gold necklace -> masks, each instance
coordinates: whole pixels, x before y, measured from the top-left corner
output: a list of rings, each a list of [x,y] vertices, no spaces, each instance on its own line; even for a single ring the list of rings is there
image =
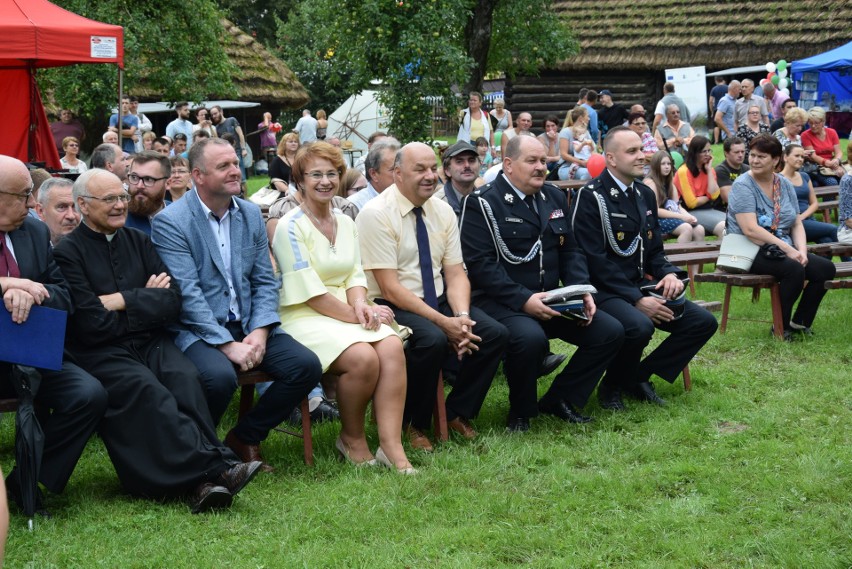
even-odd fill
[[[300,204],[300,208],[307,213],[321,233],[329,240],[330,250],[334,253],[336,253],[336,237],[337,225],[336,218],[332,210],[331,215],[332,227],[330,239],[323,229],[320,221],[303,202]]]

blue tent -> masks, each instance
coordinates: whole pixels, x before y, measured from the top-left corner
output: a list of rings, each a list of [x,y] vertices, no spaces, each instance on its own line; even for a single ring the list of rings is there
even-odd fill
[[[852,41],[833,50],[801,60],[792,62],[792,74],[794,90],[800,101],[800,106],[807,108],[814,105],[819,105],[830,111],[852,111]]]

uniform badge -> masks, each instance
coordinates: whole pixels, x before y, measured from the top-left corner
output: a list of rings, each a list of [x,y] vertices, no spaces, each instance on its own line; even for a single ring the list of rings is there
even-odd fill
[[[510,217],[506,217],[505,220],[506,222],[515,223],[523,223],[523,220],[519,218]]]
[[[610,190],[610,194],[613,199],[617,200],[619,196],[619,192],[617,189],[613,188]]]
[[[504,199],[507,203],[512,204],[513,204],[514,200],[514,196],[512,194],[508,193],[507,192],[504,196]]]
[[[625,237],[625,236],[624,232],[618,232],[616,235],[617,240],[619,241],[623,241]]]
[[[560,247],[563,246],[564,246],[565,240],[565,239],[564,235],[560,235],[559,242]]]
[[[647,238],[650,239],[652,239],[652,230],[648,230],[647,234]]]
[[[652,215],[652,211],[651,210],[647,210],[646,213],[646,217],[650,217]]]
[[[551,212],[549,219],[553,219],[564,218],[564,213],[562,209],[556,209]]]

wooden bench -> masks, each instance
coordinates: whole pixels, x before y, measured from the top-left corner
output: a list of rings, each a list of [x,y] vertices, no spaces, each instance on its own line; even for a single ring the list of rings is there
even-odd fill
[[[253,407],[255,386],[272,380],[267,374],[259,370],[257,371],[238,372],[238,384],[240,388],[240,393],[238,421]],[[277,426],[275,430],[303,440],[303,450],[305,463],[312,466],[314,464],[311,423],[309,407],[306,397],[300,404],[302,423],[302,433]]]
[[[709,301],[697,300],[693,303],[711,312],[719,312],[722,303],[718,301]],[[692,391],[691,375],[688,363],[682,371],[684,386],[685,391]]]
[[[718,250],[721,244],[721,240],[716,240],[714,241],[697,241],[681,243],[679,242],[670,242],[664,243],[664,251],[666,255],[682,254],[689,253]]]
[[[836,271],[835,279],[831,281],[827,281],[825,284],[825,289],[839,289],[852,288],[852,266],[852,262],[835,263]]]
[[[677,254],[667,255],[667,258],[671,264],[682,267],[685,266],[690,280],[690,292],[693,297],[695,296],[695,277],[697,273],[703,272],[703,264],[715,264],[718,258],[719,252],[718,248],[711,250]]]
[[[555,180],[547,182],[552,184],[561,189],[568,190],[577,189],[581,188],[590,182],[591,180]]]
[[[773,328],[775,336],[779,339],[783,339],[784,324],[782,321],[779,286],[778,281],[772,275],[734,274],[718,270],[711,273],[702,273],[695,276],[696,282],[713,282],[725,284],[725,292],[722,307],[722,318],[720,324],[720,332],[725,334],[729,315],[731,291],[733,287],[748,287],[753,289],[752,298],[753,303],[759,301],[759,289],[766,288],[770,289]]]
[[[823,201],[819,202],[817,211],[821,211],[823,215],[823,220],[827,223],[831,223],[832,217],[832,213],[837,211],[839,204],[839,200],[833,200],[829,201]]]
[[[832,186],[826,186],[814,187],[814,192],[817,199],[834,199],[838,198],[839,194],[839,185],[834,185]]]

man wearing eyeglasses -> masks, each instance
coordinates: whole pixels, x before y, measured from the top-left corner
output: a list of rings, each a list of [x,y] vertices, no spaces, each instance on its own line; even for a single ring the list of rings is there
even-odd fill
[[[127,177],[127,185],[131,199],[128,205],[128,211],[126,227],[137,229],[151,236],[151,219],[166,207],[167,203],[165,199],[166,189],[166,181],[171,177],[171,165],[168,157],[153,151],[144,151],[133,156],[130,166],[130,172]]]
[[[0,156],[0,295],[3,301],[0,318],[10,318],[18,324],[26,322],[34,304],[71,312],[72,306],[68,285],[53,258],[51,251],[49,231],[45,224],[27,215],[28,207],[34,206],[32,184],[29,173],[22,162],[6,156]],[[45,438],[39,481],[51,492],[59,493],[64,489],[89,438],[100,422],[107,405],[107,393],[96,379],[69,361],[63,361],[61,371],[39,370],[43,380],[36,396],[36,403],[52,411],[40,419]],[[14,397],[14,391],[10,383],[11,364],[0,362],[0,397]],[[6,482],[10,498],[21,506],[20,482],[16,470],[12,470]],[[40,493],[37,499],[37,509],[46,514]],[[20,336],[0,339],[4,342],[21,342]]]
[[[317,356],[281,330],[278,309],[280,284],[273,274],[263,220],[258,206],[240,198],[241,175],[238,158],[233,146],[221,138],[211,138],[195,143],[189,152],[190,169],[195,188],[154,218],[152,237],[157,250],[184,293],[180,322],[174,328],[177,345],[199,369],[213,421],[218,422],[230,402],[237,387],[237,371],[261,370],[270,377],[271,383],[256,404],[226,436],[225,443],[244,461],[262,460],[259,446],[273,428],[283,421],[319,381],[322,370]]]
[[[261,463],[243,463],[218,439],[194,365],[176,348],[166,327],[179,321],[182,294],[146,235],[124,227],[129,197],[116,175],[95,168],[78,177],[72,193],[84,221],[54,249],[57,261],[69,283],[76,308],[74,318],[69,320],[68,348],[79,364],[101,382],[109,394],[110,403],[101,425],[102,437],[123,487],[132,494],[156,499],[189,495],[193,513],[230,506],[233,497],[257,474]]]

